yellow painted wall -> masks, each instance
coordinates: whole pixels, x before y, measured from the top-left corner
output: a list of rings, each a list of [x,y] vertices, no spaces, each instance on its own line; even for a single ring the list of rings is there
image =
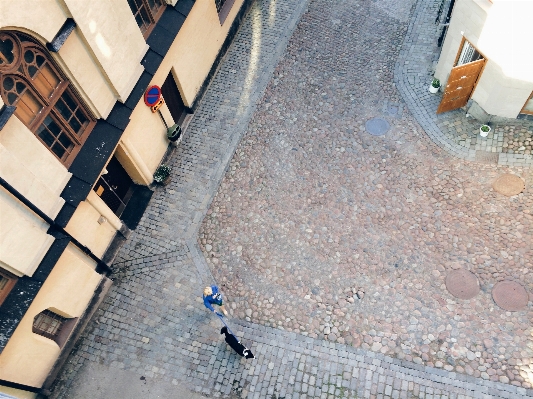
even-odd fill
[[[533,13],[533,2],[499,1],[492,3],[487,0],[458,0],[455,5],[450,24],[437,67],[435,75],[445,85],[457,55],[463,36],[475,46],[488,60],[472,97],[488,114],[511,118],[517,116],[533,89],[533,51],[524,51],[524,48],[530,48],[530,18]]]
[[[24,391],[12,388],[5,387],[0,385],[0,392],[11,396],[18,399],[35,399],[37,396],[37,394],[32,392]]]
[[[107,118],[116,101],[116,97],[104,73],[83,40],[78,29],[75,29],[68,38],[59,51],[56,59],[71,81],[82,95],[86,103],[91,109],[95,116],[101,118]]]
[[[95,1],[63,0],[77,24],[80,34],[88,44],[91,50],[120,101],[125,101],[144,69],[140,64],[141,60],[148,48],[138,26],[126,1]]]
[[[83,314],[101,279],[100,275],[94,271],[95,265],[93,261],[88,258],[70,244],[64,252],[43,285],[0,356],[0,379],[40,388],[60,353],[60,349],[56,343],[51,340],[33,333],[32,328],[34,317],[43,310],[50,308],[62,314],[71,317],[79,317]]]
[[[18,276],[26,275],[31,276],[50,247],[54,238],[47,234],[48,224],[34,214],[28,211],[26,207],[2,187],[0,190],[0,266]]]
[[[0,143],[11,156],[17,160],[21,168],[19,175],[15,169],[4,176],[2,169],[2,176],[20,191],[28,195],[28,199],[31,201],[50,217],[55,217],[59,208],[59,196],[70,178],[71,174],[66,169],[57,159],[35,136],[14,114],[0,132]],[[45,186],[47,190],[34,189],[38,186]],[[30,175],[32,180],[26,180]]]
[[[14,1],[4,0],[0,0],[0,28],[10,28],[14,29],[21,28],[26,32],[33,32],[45,39],[45,41],[52,41],[58,31],[66,20],[67,16],[60,7],[57,1],[43,0],[18,0]]]
[[[86,200],[80,203],[65,229],[70,234],[74,237],[81,243],[86,246],[98,257],[102,257],[112,240],[117,230],[121,228],[121,223],[119,219],[107,206],[95,192],[91,190]],[[107,220],[101,224],[97,223],[100,216],[104,216]]]
[[[171,68],[174,68],[182,96],[186,105],[190,106],[193,102],[211,67],[226,37],[230,27],[244,0],[236,0],[227,18],[221,27],[214,1],[208,0],[197,0],[154,78],[155,81],[163,82]]]
[[[152,85],[162,85],[172,69],[184,103],[189,106],[193,103],[199,90],[211,68],[226,37],[230,27],[244,0],[236,0],[227,18],[221,27],[214,2],[210,0],[197,0],[151,82]],[[168,141],[166,137],[166,129],[158,114],[153,114],[141,99],[132,113],[131,121],[124,133],[122,140],[126,148],[133,154],[137,153],[141,160],[135,160],[139,170],[143,171],[144,181],[152,182],[152,176],[160,162],[168,146]]]

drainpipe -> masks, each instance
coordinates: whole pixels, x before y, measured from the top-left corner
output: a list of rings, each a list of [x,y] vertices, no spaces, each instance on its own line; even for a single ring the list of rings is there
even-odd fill
[[[97,271],[100,270],[99,273],[108,275],[113,270],[104,262],[94,254],[93,254],[91,250],[82,244],[66,231],[52,219],[32,203],[5,180],[0,176],[0,185],[21,202],[34,213],[49,224],[52,229],[68,237],[72,243],[93,260],[97,263]]]

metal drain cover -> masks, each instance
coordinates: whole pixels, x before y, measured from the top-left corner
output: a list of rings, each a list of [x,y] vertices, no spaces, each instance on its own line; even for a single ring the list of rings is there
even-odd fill
[[[376,136],[380,136],[386,134],[390,128],[390,124],[384,119],[380,118],[375,118],[368,120],[365,124],[366,131],[370,134]]]
[[[459,269],[451,272],[447,275],[445,284],[449,292],[454,296],[461,299],[471,299],[479,293],[480,289],[479,283],[476,275],[469,271],[464,269]]]
[[[522,192],[525,188],[525,183],[520,177],[513,174],[504,174],[498,178],[493,184],[493,189],[498,192],[502,194],[507,196],[511,196],[516,195]]]
[[[527,306],[529,298],[527,292],[523,286],[516,282],[512,281],[501,281],[494,285],[492,292],[492,296],[495,303],[504,310],[513,311],[518,311],[523,309]]]

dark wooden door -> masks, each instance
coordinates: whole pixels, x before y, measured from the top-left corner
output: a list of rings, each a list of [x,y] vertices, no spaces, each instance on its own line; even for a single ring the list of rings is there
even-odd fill
[[[114,155],[106,167],[107,173],[102,175],[94,187],[94,191],[99,195],[106,204],[117,216],[121,215],[129,200],[133,192],[134,185],[132,180]]]
[[[465,64],[455,67],[451,70],[450,76],[442,99],[437,111],[437,114],[453,110],[464,106],[468,101],[485,62],[484,58],[476,61]]]
[[[161,88],[162,93],[163,97],[174,120],[175,124],[181,124],[187,114],[187,111],[180,94],[176,83],[172,75],[172,72],[170,72]]]

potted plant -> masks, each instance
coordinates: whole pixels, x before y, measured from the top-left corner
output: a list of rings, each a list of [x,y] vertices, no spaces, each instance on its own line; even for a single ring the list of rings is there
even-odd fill
[[[487,137],[490,131],[491,131],[491,127],[485,124],[482,124],[480,128],[480,136],[483,137]]]
[[[435,78],[434,78],[429,88],[429,92],[432,93],[437,93],[440,87],[440,80]]]
[[[175,124],[167,129],[167,139],[168,137],[169,141],[174,142],[178,140],[181,136],[182,132],[181,126],[177,124]]]
[[[171,178],[170,174],[171,170],[171,167],[167,165],[163,164],[157,168],[157,169],[154,174],[154,182],[165,186],[170,183]]]

